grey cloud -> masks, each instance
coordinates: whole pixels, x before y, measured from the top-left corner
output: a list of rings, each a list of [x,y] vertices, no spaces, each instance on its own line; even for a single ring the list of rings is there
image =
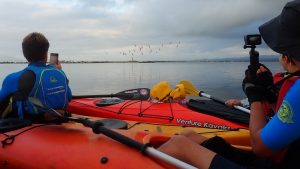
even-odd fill
[[[238,49],[243,41],[242,36],[246,33],[252,33],[257,31],[257,27],[262,23],[280,13],[281,9],[288,0],[199,0],[158,0],[146,1],[132,0],[128,1],[96,0],[60,0],[54,1],[36,0],[32,1],[14,0],[2,0],[0,3],[0,17],[1,21],[0,30],[0,46],[1,56],[9,56],[22,58],[22,54],[20,44],[23,37],[28,33],[34,31],[39,31],[44,33],[49,39],[51,43],[51,50],[61,53],[68,59],[75,59],[79,60],[88,59],[114,59],[116,60],[129,59],[118,54],[122,49],[127,50],[135,44],[150,44],[155,46],[172,41],[177,42],[182,40],[182,47],[177,49],[171,48],[160,55],[138,56],[142,59],[165,57],[169,55],[176,59],[185,58],[193,59],[199,57],[203,53],[208,53],[211,51],[224,51],[229,52],[228,55],[235,53],[224,49]],[[105,57],[106,53],[110,54]]]
[[[203,35],[212,36],[216,34],[224,34],[226,31],[236,27],[246,26],[258,20],[263,21],[267,18],[270,18],[279,13],[283,5],[286,1],[259,0],[245,0],[241,1],[237,0],[216,1],[185,1],[176,0],[172,1],[151,1],[151,4],[147,1],[140,1],[131,12],[130,11],[127,17],[128,21],[131,26],[131,30],[138,30],[140,34],[147,33],[152,35],[159,34],[158,37],[162,34],[189,36],[199,36]]]

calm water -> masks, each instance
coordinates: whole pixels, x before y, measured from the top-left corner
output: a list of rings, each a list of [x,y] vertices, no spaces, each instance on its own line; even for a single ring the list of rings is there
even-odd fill
[[[196,62],[194,63],[106,63],[84,64],[63,64],[63,69],[68,76],[73,94],[107,94],[116,93],[123,90],[142,87],[146,87],[150,88],[155,84],[163,80],[167,80],[173,87],[181,80],[189,80],[199,89],[213,96],[225,99],[232,98],[241,98],[245,97],[241,87],[241,82],[243,78],[245,69],[249,63],[245,62]],[[1,85],[4,78],[8,73],[19,70],[25,67],[25,64],[0,64],[0,75]],[[270,68],[272,72],[277,72],[282,70],[282,69],[278,62],[267,62],[263,63]]]

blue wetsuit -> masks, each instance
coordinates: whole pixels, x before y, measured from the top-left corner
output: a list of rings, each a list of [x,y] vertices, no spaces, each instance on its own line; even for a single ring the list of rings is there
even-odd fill
[[[20,92],[20,86],[29,86],[25,83],[32,84],[29,90],[26,95],[26,97],[30,96],[31,97],[35,97],[41,100],[45,100],[45,103],[49,103],[50,99],[50,107],[57,109],[65,107],[72,98],[72,94],[70,89],[68,85],[68,81],[63,71],[56,69],[54,66],[48,65],[44,62],[37,62],[29,64],[25,69],[18,72],[13,73],[8,75],[4,80],[0,92],[0,103],[3,104],[3,102],[12,96],[16,96],[16,93],[22,93],[22,91]],[[64,81],[57,86],[63,86],[61,90],[57,90],[58,87],[52,87],[51,84],[44,83],[44,78],[48,78],[55,82],[60,81]],[[26,103],[21,103],[22,107],[25,107],[25,111],[31,111],[28,113],[32,113],[34,108]],[[23,75],[28,72],[32,72],[33,78],[20,80]],[[20,106],[16,106],[17,102],[13,102],[13,107],[18,110]],[[23,112],[18,112],[19,116],[23,117]],[[50,98],[57,93],[61,93],[61,95],[56,95],[56,97]],[[55,102],[64,102],[63,104],[59,104],[55,105]],[[48,72],[44,70],[49,70]],[[47,88],[51,87],[53,88]]]
[[[261,131],[261,138],[264,144],[270,149],[276,152],[286,147],[300,138],[300,84],[300,80],[297,80],[289,90],[284,98],[282,103],[277,113],[276,114]]]

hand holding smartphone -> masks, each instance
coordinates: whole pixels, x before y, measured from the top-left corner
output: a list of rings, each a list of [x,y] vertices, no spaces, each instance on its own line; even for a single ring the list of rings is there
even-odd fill
[[[58,58],[59,54],[57,53],[50,53],[50,64],[58,68],[58,69],[62,69],[60,62],[59,64],[59,59]]]
[[[58,65],[59,63],[58,58],[59,54],[57,53],[51,53],[50,56],[50,64],[54,65]]]

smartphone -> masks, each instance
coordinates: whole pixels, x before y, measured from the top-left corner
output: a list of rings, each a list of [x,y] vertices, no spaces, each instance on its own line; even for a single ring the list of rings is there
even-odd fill
[[[51,53],[50,56],[50,64],[54,65],[58,65],[59,63],[58,56],[60,55],[57,53]]]

